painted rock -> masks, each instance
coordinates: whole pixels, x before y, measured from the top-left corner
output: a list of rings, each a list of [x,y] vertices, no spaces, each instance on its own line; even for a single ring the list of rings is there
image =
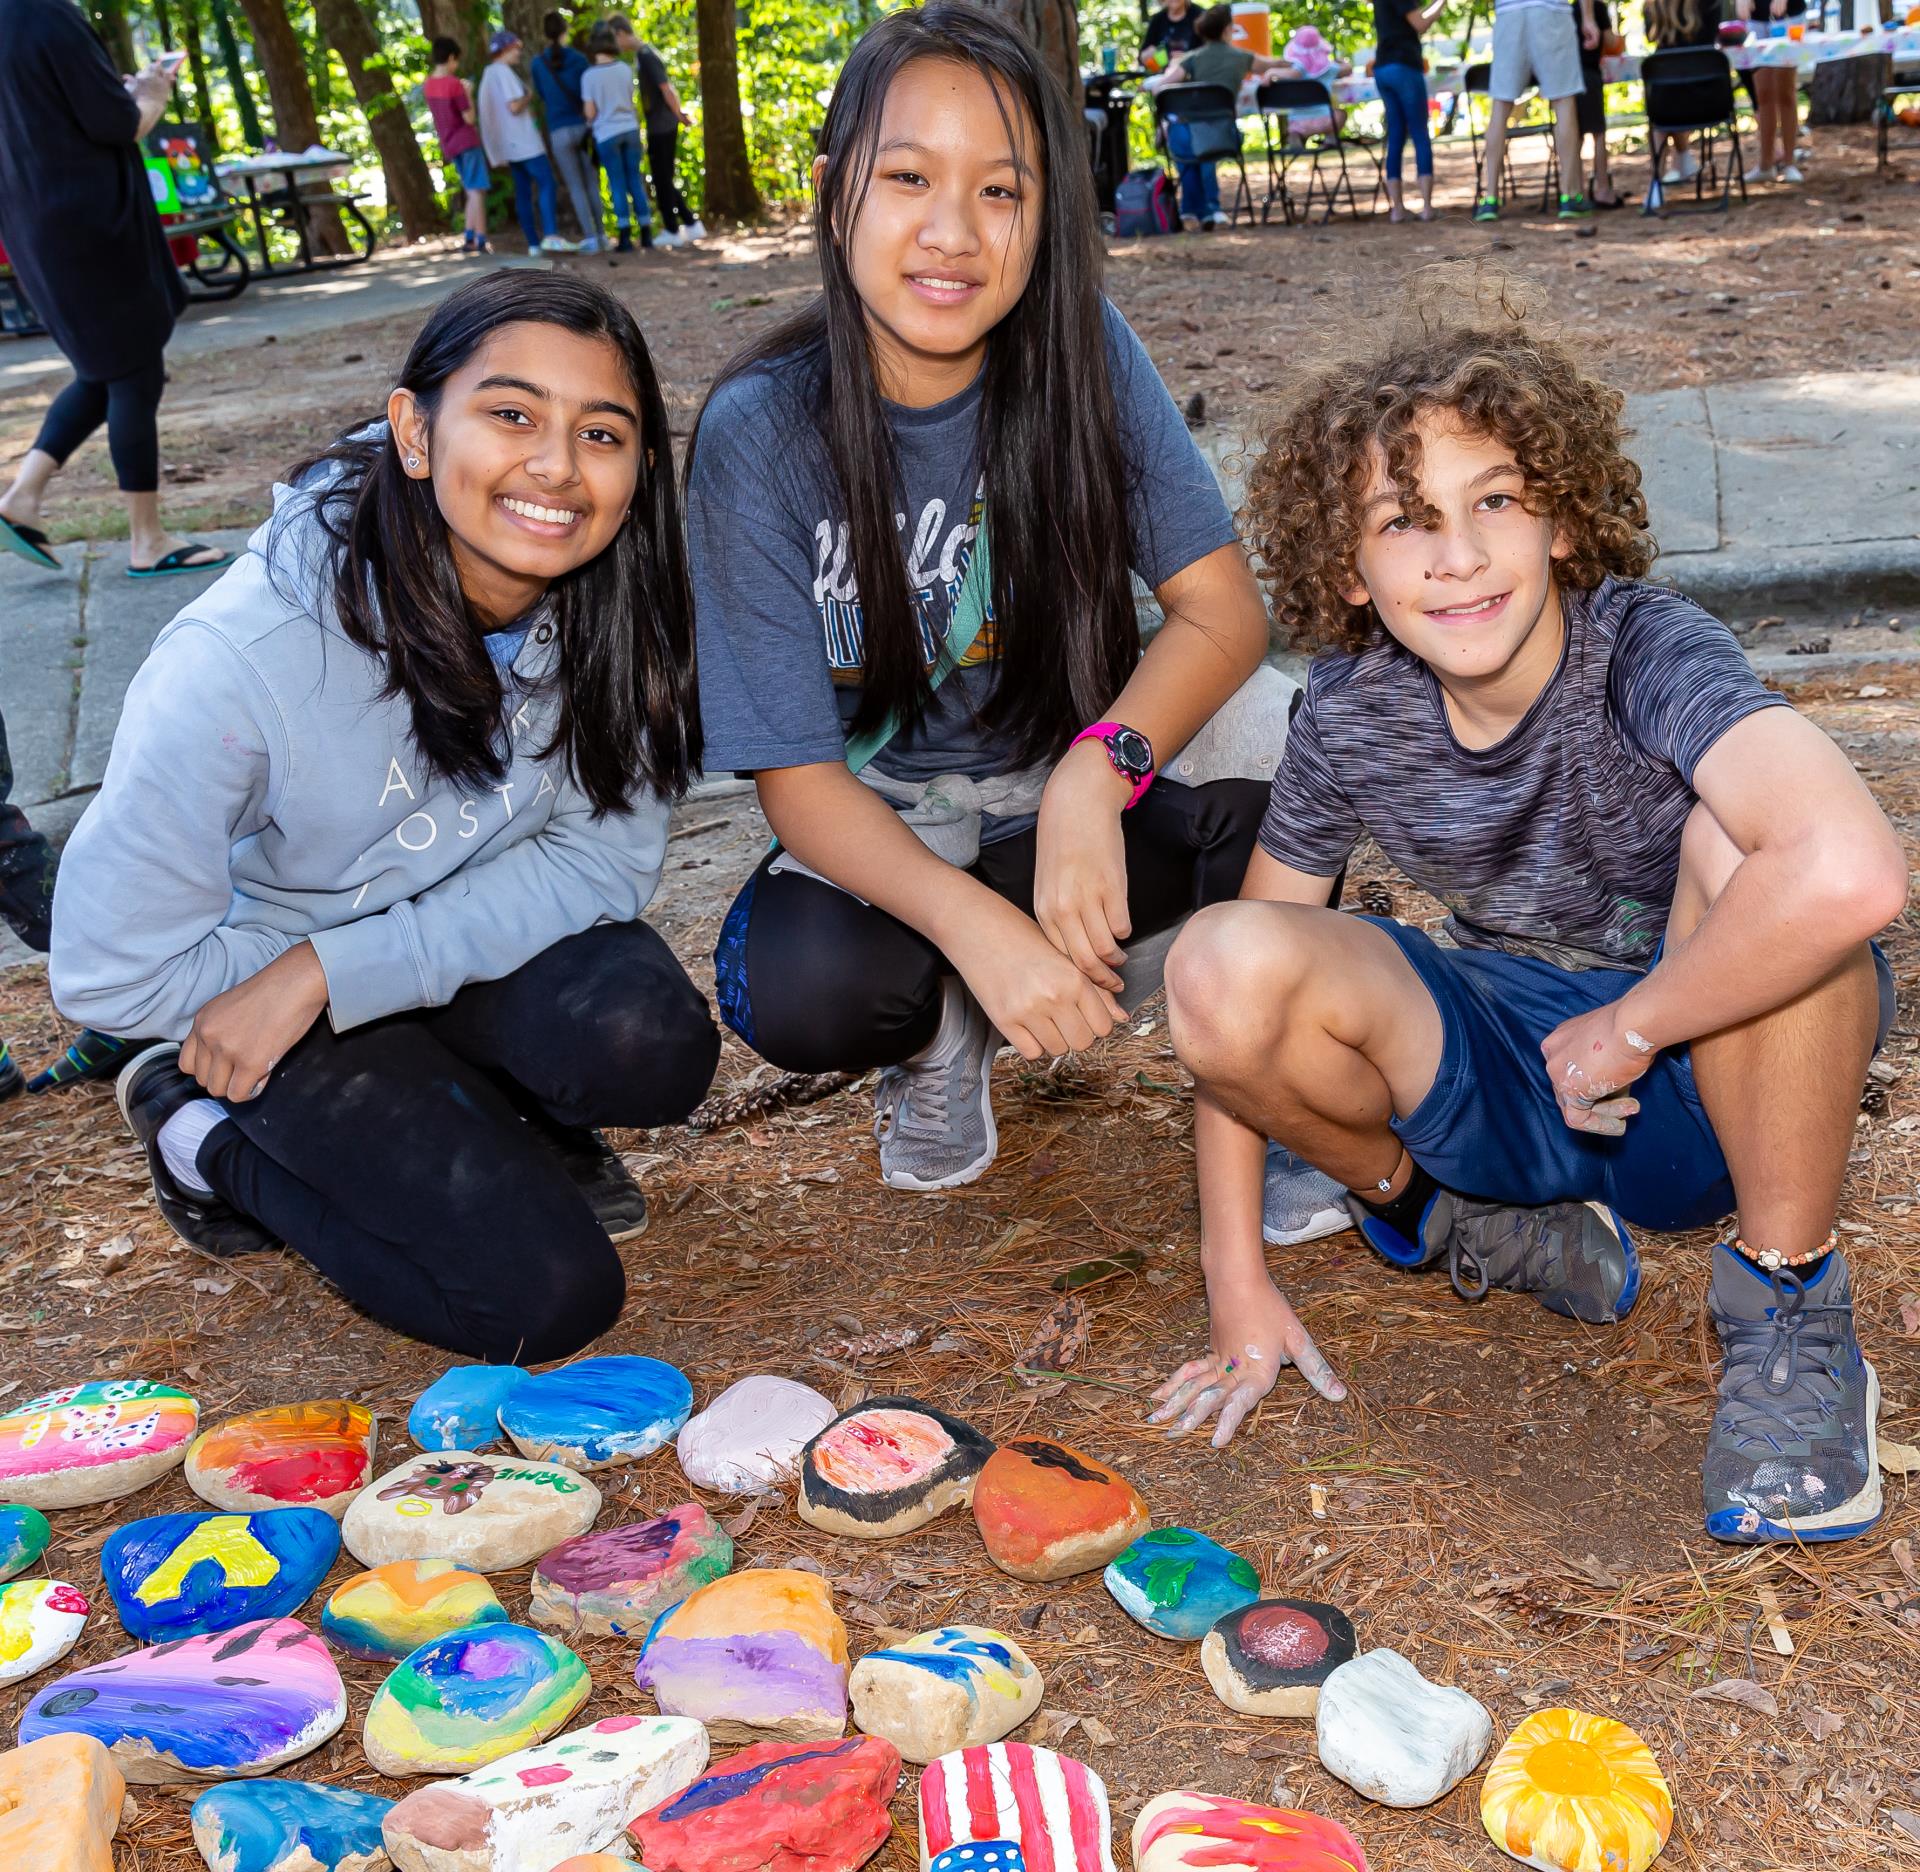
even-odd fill
[[[239,1416],[197,1436],[185,1454],[185,1478],[195,1493],[218,1509],[245,1510],[292,1506],[316,1508],[338,1519],[372,1476],[376,1421],[366,1406],[342,1400],[319,1400],[261,1410]]]
[[[641,1688],[651,1692],[663,1713],[692,1716],[704,1722],[716,1739],[775,1738],[807,1741],[838,1737],[845,1731],[848,1654],[845,1628],[833,1608],[831,1588],[818,1575],[795,1569],[751,1569],[705,1585],[662,1616],[647,1635],[634,1675]]]
[[[585,1701],[591,1688],[586,1668],[573,1652],[545,1634],[511,1623],[496,1623],[432,1640],[395,1667],[376,1694],[365,1718],[363,1747],[375,1770],[387,1775],[462,1774],[541,1741],[558,1730]]]
[[[227,1630],[247,1622],[290,1616],[311,1596],[339,1553],[339,1528],[330,1515],[313,1508],[289,1508],[250,1513],[183,1512],[135,1520],[109,1535],[100,1553],[101,1574],[123,1625],[135,1639],[150,1643]]]
[[[422,1451],[483,1451],[502,1440],[498,1412],[528,1373],[522,1367],[477,1364],[453,1367],[420,1395],[406,1419],[409,1434]]]
[[[1054,1872],[1114,1872],[1108,1795],[1101,1777],[1077,1760],[1022,1743],[1006,1742],[946,1755],[927,1766],[919,1788],[920,1860],[922,1872],[1031,1872],[1050,1866]]]
[[[1521,1722],[1486,1771],[1481,1798],[1481,1817],[1491,1841],[1510,1857],[1544,1872],[1645,1872],[1664,1847],[1673,1826],[1673,1799],[1653,1754],[1639,1735],[1614,1719],[1562,1708],[1538,1711]]]
[[[1106,1568],[1103,1581],[1111,1595],[1131,1617],[1157,1635],[1187,1642],[1200,1642],[1221,1618],[1259,1600],[1259,1574],[1247,1560],[1190,1528],[1174,1527],[1149,1531],[1118,1555]]]
[[[386,1843],[398,1872],[546,1872],[561,1856],[624,1842],[627,1823],[687,1786],[706,1766],[710,1750],[701,1725],[684,1718],[616,1715],[492,1763],[474,1773],[411,1793],[387,1816]]]
[[[48,1544],[51,1531],[45,1515],[35,1508],[12,1505],[0,1505],[0,1581],[11,1579],[38,1560]]]
[[[778,1376],[754,1375],[734,1383],[681,1428],[676,1451],[686,1477],[697,1487],[721,1493],[750,1493],[784,1482],[795,1474],[803,1448],[837,1415],[833,1403],[809,1386]]]
[[[64,1676],[36,1694],[20,1720],[22,1742],[64,1732],[94,1736],[109,1747],[126,1779],[138,1784],[157,1784],[261,1775],[312,1751],[339,1729],[346,1715],[346,1691],[324,1641],[292,1619],[270,1619],[225,1632],[143,1648]]]
[[[1360,1843],[1348,1829],[1332,1820],[1298,1811],[1268,1807],[1209,1793],[1177,1790],[1157,1797],[1139,1813],[1131,1833],[1135,1872],[1334,1872],[1368,1872],[1368,1862]]]
[[[1035,1712],[1044,1694],[1042,1676],[1012,1637],[978,1626],[950,1626],[915,1636],[861,1658],[849,1677],[849,1695],[856,1727],[892,1742],[904,1759],[920,1765],[954,1751],[1000,1740]]]
[[[21,1681],[67,1655],[78,1641],[90,1612],[89,1602],[74,1586],[58,1580],[18,1580],[0,1587],[0,1685]]]
[[[635,1863],[632,1859],[609,1853],[597,1852],[573,1856],[554,1868],[552,1872],[634,1872]]]
[[[990,1559],[1015,1578],[1049,1582],[1103,1567],[1149,1529],[1148,1510],[1138,1492],[1117,1473],[1066,1444],[1034,1436],[1001,1446],[982,1468],[973,1494],[973,1511]]]
[[[970,1425],[909,1397],[882,1397],[847,1410],[814,1437],[802,1452],[797,1510],[801,1519],[828,1532],[867,1538],[886,1538],[916,1529],[952,1507],[970,1503],[978,1474],[993,1451],[993,1444]]]
[[[125,1779],[104,1746],[91,1736],[61,1734],[47,1737],[0,1754],[0,1865],[12,1872],[113,1872],[111,1842],[118,1826],[126,1793]]]
[[[446,1558],[472,1571],[487,1573],[517,1569],[592,1525],[602,1501],[595,1484],[561,1464],[453,1452],[412,1457],[367,1486],[348,1508],[341,1527],[346,1547],[368,1568],[406,1559]]]
[[[188,1393],[173,1386],[138,1380],[93,1381],[36,1397],[0,1414],[0,1494],[11,1502],[43,1510],[87,1505],[116,1499],[158,1478],[180,1462],[197,1426],[198,1404]]]
[[[1462,1689],[1433,1685],[1397,1652],[1383,1648],[1364,1653],[1331,1672],[1322,1687],[1317,1712],[1317,1746],[1322,1765],[1366,1797],[1394,1807],[1421,1807],[1437,1800],[1471,1772],[1486,1753],[1493,1735],[1487,1709]]]
[[[386,1798],[343,1788],[294,1781],[262,1780],[230,1783],[207,1790],[196,1798],[189,1813],[193,1840],[211,1872],[341,1872],[384,1872],[389,1863],[381,1836],[381,1822],[394,1803]]]
[[[444,1559],[395,1562],[354,1576],[332,1593],[319,1618],[322,1632],[347,1655],[375,1661],[398,1661],[438,1636],[507,1619],[508,1614],[486,1578]]]
[[[658,1616],[700,1587],[725,1575],[732,1563],[733,1541],[697,1503],[686,1503],[650,1520],[581,1535],[550,1550],[539,1562],[532,1577],[529,1617],[535,1623],[563,1632],[644,1636]]]
[[[1222,1617],[1203,1640],[1201,1658],[1206,1677],[1222,1703],[1247,1715],[1312,1717],[1318,1706],[1322,1686],[1333,1671],[1353,1659],[1357,1647],[1351,1620],[1336,1607],[1315,1602],[1278,1598],[1262,1600]]]
[[[888,1807],[900,1779],[901,1758],[890,1742],[864,1736],[816,1743],[761,1743],[742,1751],[668,1801],[637,1819],[630,1830],[645,1864],[655,1872],[851,1872],[877,1852],[892,1831]]]
[[[529,1377],[512,1391],[500,1410],[500,1423],[516,1447],[527,1457],[557,1461],[575,1469],[591,1471],[639,1460],[666,1444],[689,1418],[693,1388],[683,1373],[668,1363],[647,1357],[616,1355],[575,1361],[550,1372]]]

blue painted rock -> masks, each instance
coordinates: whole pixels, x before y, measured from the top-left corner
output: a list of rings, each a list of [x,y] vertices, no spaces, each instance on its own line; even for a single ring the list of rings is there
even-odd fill
[[[403,1560],[442,1558],[481,1574],[518,1569],[591,1526],[601,1506],[601,1494],[590,1479],[561,1464],[452,1451],[436,1455],[416,1455],[374,1481],[356,1497],[342,1521],[346,1548],[368,1568]]]
[[[529,1374],[522,1367],[479,1364],[453,1367],[421,1394],[406,1419],[408,1432],[418,1446],[428,1452],[483,1451],[501,1440],[499,1414],[502,1406]]]
[[[580,1535],[553,1548],[539,1561],[532,1577],[529,1616],[534,1623],[562,1632],[644,1636],[658,1616],[706,1584],[728,1573],[734,1549],[730,1538],[699,1504],[689,1502],[650,1520]]]
[[[291,1615],[311,1596],[339,1553],[339,1526],[328,1513],[312,1508],[289,1508],[242,1514],[178,1513],[132,1521],[110,1535],[101,1549],[102,1576],[123,1625],[134,1638],[150,1643],[227,1630],[250,1621]]]
[[[1220,1701],[1242,1714],[1311,1717],[1318,1707],[1322,1686],[1335,1670],[1355,1658],[1355,1631],[1347,1615],[1332,1605],[1281,1598],[1259,1600],[1223,1616],[1202,1642],[1202,1668]]]
[[[1103,1580],[1112,1596],[1131,1617],[1158,1636],[1199,1643],[1222,1617],[1256,1601],[1260,1595],[1259,1574],[1247,1560],[1190,1528],[1174,1527],[1149,1531],[1118,1555],[1106,1568]]]
[[[18,1580],[0,1587],[0,1685],[21,1681],[65,1656],[76,1644],[86,1624],[90,1609],[88,1600],[72,1585],[57,1580]]]
[[[158,1784],[262,1775],[311,1751],[340,1729],[346,1713],[345,1688],[324,1641],[294,1620],[272,1618],[225,1632],[139,1649],[59,1678],[35,1695],[19,1721],[22,1743],[65,1732],[89,1735],[105,1744],[128,1782]]]
[[[812,1388],[781,1376],[753,1375],[731,1385],[681,1428],[676,1449],[683,1471],[696,1487],[722,1493],[757,1492],[791,1479],[805,1445],[837,1415],[833,1403]]]
[[[50,1527],[45,1515],[35,1508],[13,1505],[0,1505],[0,1581],[13,1578],[39,1559],[50,1539]]]
[[[1002,1632],[974,1626],[953,1626],[923,1633],[866,1655],[854,1667],[848,1683],[855,1725],[894,1744],[905,1760],[923,1764],[956,1750],[999,1741],[1031,1716],[1043,1698],[1042,1676],[1015,1641]]]
[[[463,1774],[544,1740],[562,1727],[586,1699],[591,1687],[586,1667],[573,1652],[553,1638],[518,1624],[489,1624],[431,1641],[398,1665],[375,1695],[365,1720],[363,1741],[368,1761],[387,1775]]]
[[[324,1785],[278,1780],[228,1783],[205,1791],[192,1804],[190,1820],[194,1842],[212,1872],[339,1872],[381,1872],[388,1862],[381,1834],[382,1821],[395,1803],[379,1796]]]
[[[507,1621],[508,1614],[486,1578],[443,1559],[395,1562],[351,1577],[330,1596],[319,1619],[325,1635],[346,1654],[367,1660],[397,1662],[435,1638],[483,1624]]]
[[[621,1355],[581,1360],[525,1380],[500,1408],[500,1423],[522,1454],[589,1471],[638,1460],[670,1441],[692,1413],[692,1387],[686,1376],[671,1364],[645,1357]]]
[[[198,1404],[188,1393],[171,1385],[127,1379],[86,1382],[29,1400],[0,1412],[0,1497],[42,1510],[103,1503],[138,1489],[180,1463],[197,1426]]]

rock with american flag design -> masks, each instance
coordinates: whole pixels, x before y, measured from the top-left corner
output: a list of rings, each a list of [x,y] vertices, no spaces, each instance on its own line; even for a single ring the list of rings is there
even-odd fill
[[[1046,1749],[1014,1741],[960,1750],[937,1759],[924,1770],[919,1790],[921,1872],[1114,1872],[1109,1799],[1103,1780],[1083,1763]]]

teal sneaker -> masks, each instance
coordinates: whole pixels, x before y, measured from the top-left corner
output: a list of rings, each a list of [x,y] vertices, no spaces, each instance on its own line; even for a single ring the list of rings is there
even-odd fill
[[[1500,204],[1497,196],[1482,196],[1476,199],[1472,213],[1472,220],[1477,223],[1496,223],[1500,217]]]
[[[1593,212],[1592,204],[1584,193],[1569,194],[1563,193],[1559,197],[1557,219],[1562,222],[1577,221],[1591,219]]]

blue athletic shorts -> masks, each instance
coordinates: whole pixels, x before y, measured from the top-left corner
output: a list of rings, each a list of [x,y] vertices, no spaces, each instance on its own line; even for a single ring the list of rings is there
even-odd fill
[[[486,191],[490,185],[490,173],[484,150],[478,147],[472,147],[462,152],[454,159],[462,188],[469,191]]]
[[[1567,970],[1541,960],[1485,950],[1443,948],[1423,931],[1383,918],[1367,917],[1396,943],[1434,1000],[1444,1022],[1443,1058],[1433,1087],[1412,1113],[1391,1126],[1412,1157],[1444,1187],[1477,1198],[1533,1207],[1567,1199],[1607,1203],[1631,1224],[1662,1232],[1708,1226],[1734,1211],[1736,1201],[1725,1161],[1695,1086],[1688,1049],[1665,1050],[1631,1090],[1642,1106],[1619,1138],[1582,1134],[1567,1127],[1549,1087],[1539,1045],[1562,1022],[1621,998],[1639,977],[1629,970]],[[1895,1018],[1892,971],[1876,944],[1873,951],[1880,990],[1880,1044]]]

